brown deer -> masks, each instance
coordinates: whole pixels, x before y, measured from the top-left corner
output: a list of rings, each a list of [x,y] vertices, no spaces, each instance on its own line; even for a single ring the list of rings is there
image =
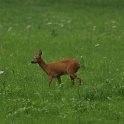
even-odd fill
[[[44,62],[41,56],[42,55],[42,51],[40,49],[40,51],[36,53],[36,56],[35,54],[33,61],[32,59],[31,63],[38,63],[41,68],[45,71],[49,78],[48,85],[50,86],[51,83],[53,78],[57,78],[58,80],[59,85],[61,83],[61,79],[60,76],[67,74],[69,75],[72,81],[72,85],[74,85],[74,81],[75,79],[78,80],[78,81],[81,86],[81,80],[80,78],[76,76],[76,73],[80,67],[80,63],[75,60],[70,58],[71,59],[67,59],[56,62],[48,63],[48,64]]]

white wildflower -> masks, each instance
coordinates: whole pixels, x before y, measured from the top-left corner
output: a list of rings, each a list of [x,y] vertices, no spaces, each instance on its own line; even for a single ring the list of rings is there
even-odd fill
[[[116,21],[111,21],[112,23],[116,23]]]
[[[31,28],[31,25],[29,25],[25,28]]]
[[[7,30],[10,31],[12,30],[12,27],[11,27]]]
[[[52,22],[48,22],[47,25],[49,25],[54,24]]]
[[[12,55],[14,54],[10,54],[10,57],[14,56]]]
[[[116,28],[116,26],[112,26],[112,28]]]
[[[97,47],[101,44],[96,44],[95,47]]]
[[[65,26],[61,23],[57,25],[59,25],[60,26],[62,27]]]
[[[70,23],[71,21],[72,20],[68,20],[67,23]]]
[[[0,74],[3,74],[4,72],[5,71],[0,71]]]
[[[109,97],[106,98],[109,100],[111,100],[111,98]]]

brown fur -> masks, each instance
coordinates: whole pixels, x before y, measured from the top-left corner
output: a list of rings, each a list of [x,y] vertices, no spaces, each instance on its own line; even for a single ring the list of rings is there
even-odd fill
[[[70,77],[72,81],[72,85],[74,85],[74,81],[76,78],[81,86],[81,80],[80,78],[76,76],[76,73],[80,67],[80,63],[75,60],[70,58],[71,59],[67,59],[56,62],[46,64],[43,60],[41,56],[42,54],[42,52],[40,51],[37,53],[36,54],[34,58],[31,62],[32,63],[38,63],[41,68],[46,72],[49,78],[48,85],[49,83],[49,87],[51,83],[53,78],[57,78],[58,80],[59,85],[61,82],[61,78],[59,77],[66,74],[70,75]]]

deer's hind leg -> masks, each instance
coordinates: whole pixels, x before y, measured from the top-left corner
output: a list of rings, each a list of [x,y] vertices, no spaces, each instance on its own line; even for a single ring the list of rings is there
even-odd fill
[[[59,75],[57,78],[58,79],[58,83],[61,84],[61,79]]]
[[[74,79],[71,75],[70,77],[72,82],[71,81],[71,86],[75,85],[74,84]]]
[[[76,77],[77,81],[78,79],[79,85],[81,85],[81,79],[78,77]]]
[[[51,76],[49,76],[48,84],[50,88],[50,85],[52,81],[53,77]]]
[[[78,78],[76,74],[70,74],[70,77],[73,82],[74,82],[75,78],[79,83],[80,86],[81,84],[81,79],[79,77]],[[74,86],[74,83],[73,84]]]
[[[70,67],[69,65],[67,72],[70,76],[71,80],[74,82],[75,78],[79,83],[80,86],[81,84],[81,80],[78,76],[77,78],[76,72],[78,71],[79,67],[76,67],[71,65]],[[75,83],[73,83],[73,84],[74,84]]]

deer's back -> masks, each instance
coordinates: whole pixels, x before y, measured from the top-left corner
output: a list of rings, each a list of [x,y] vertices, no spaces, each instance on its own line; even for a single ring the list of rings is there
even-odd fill
[[[73,59],[64,59],[66,60],[62,60],[60,61],[47,64],[47,68],[46,71],[47,69],[47,74],[52,76],[55,77],[66,74],[69,72],[74,72],[75,74],[80,67],[80,63]]]

